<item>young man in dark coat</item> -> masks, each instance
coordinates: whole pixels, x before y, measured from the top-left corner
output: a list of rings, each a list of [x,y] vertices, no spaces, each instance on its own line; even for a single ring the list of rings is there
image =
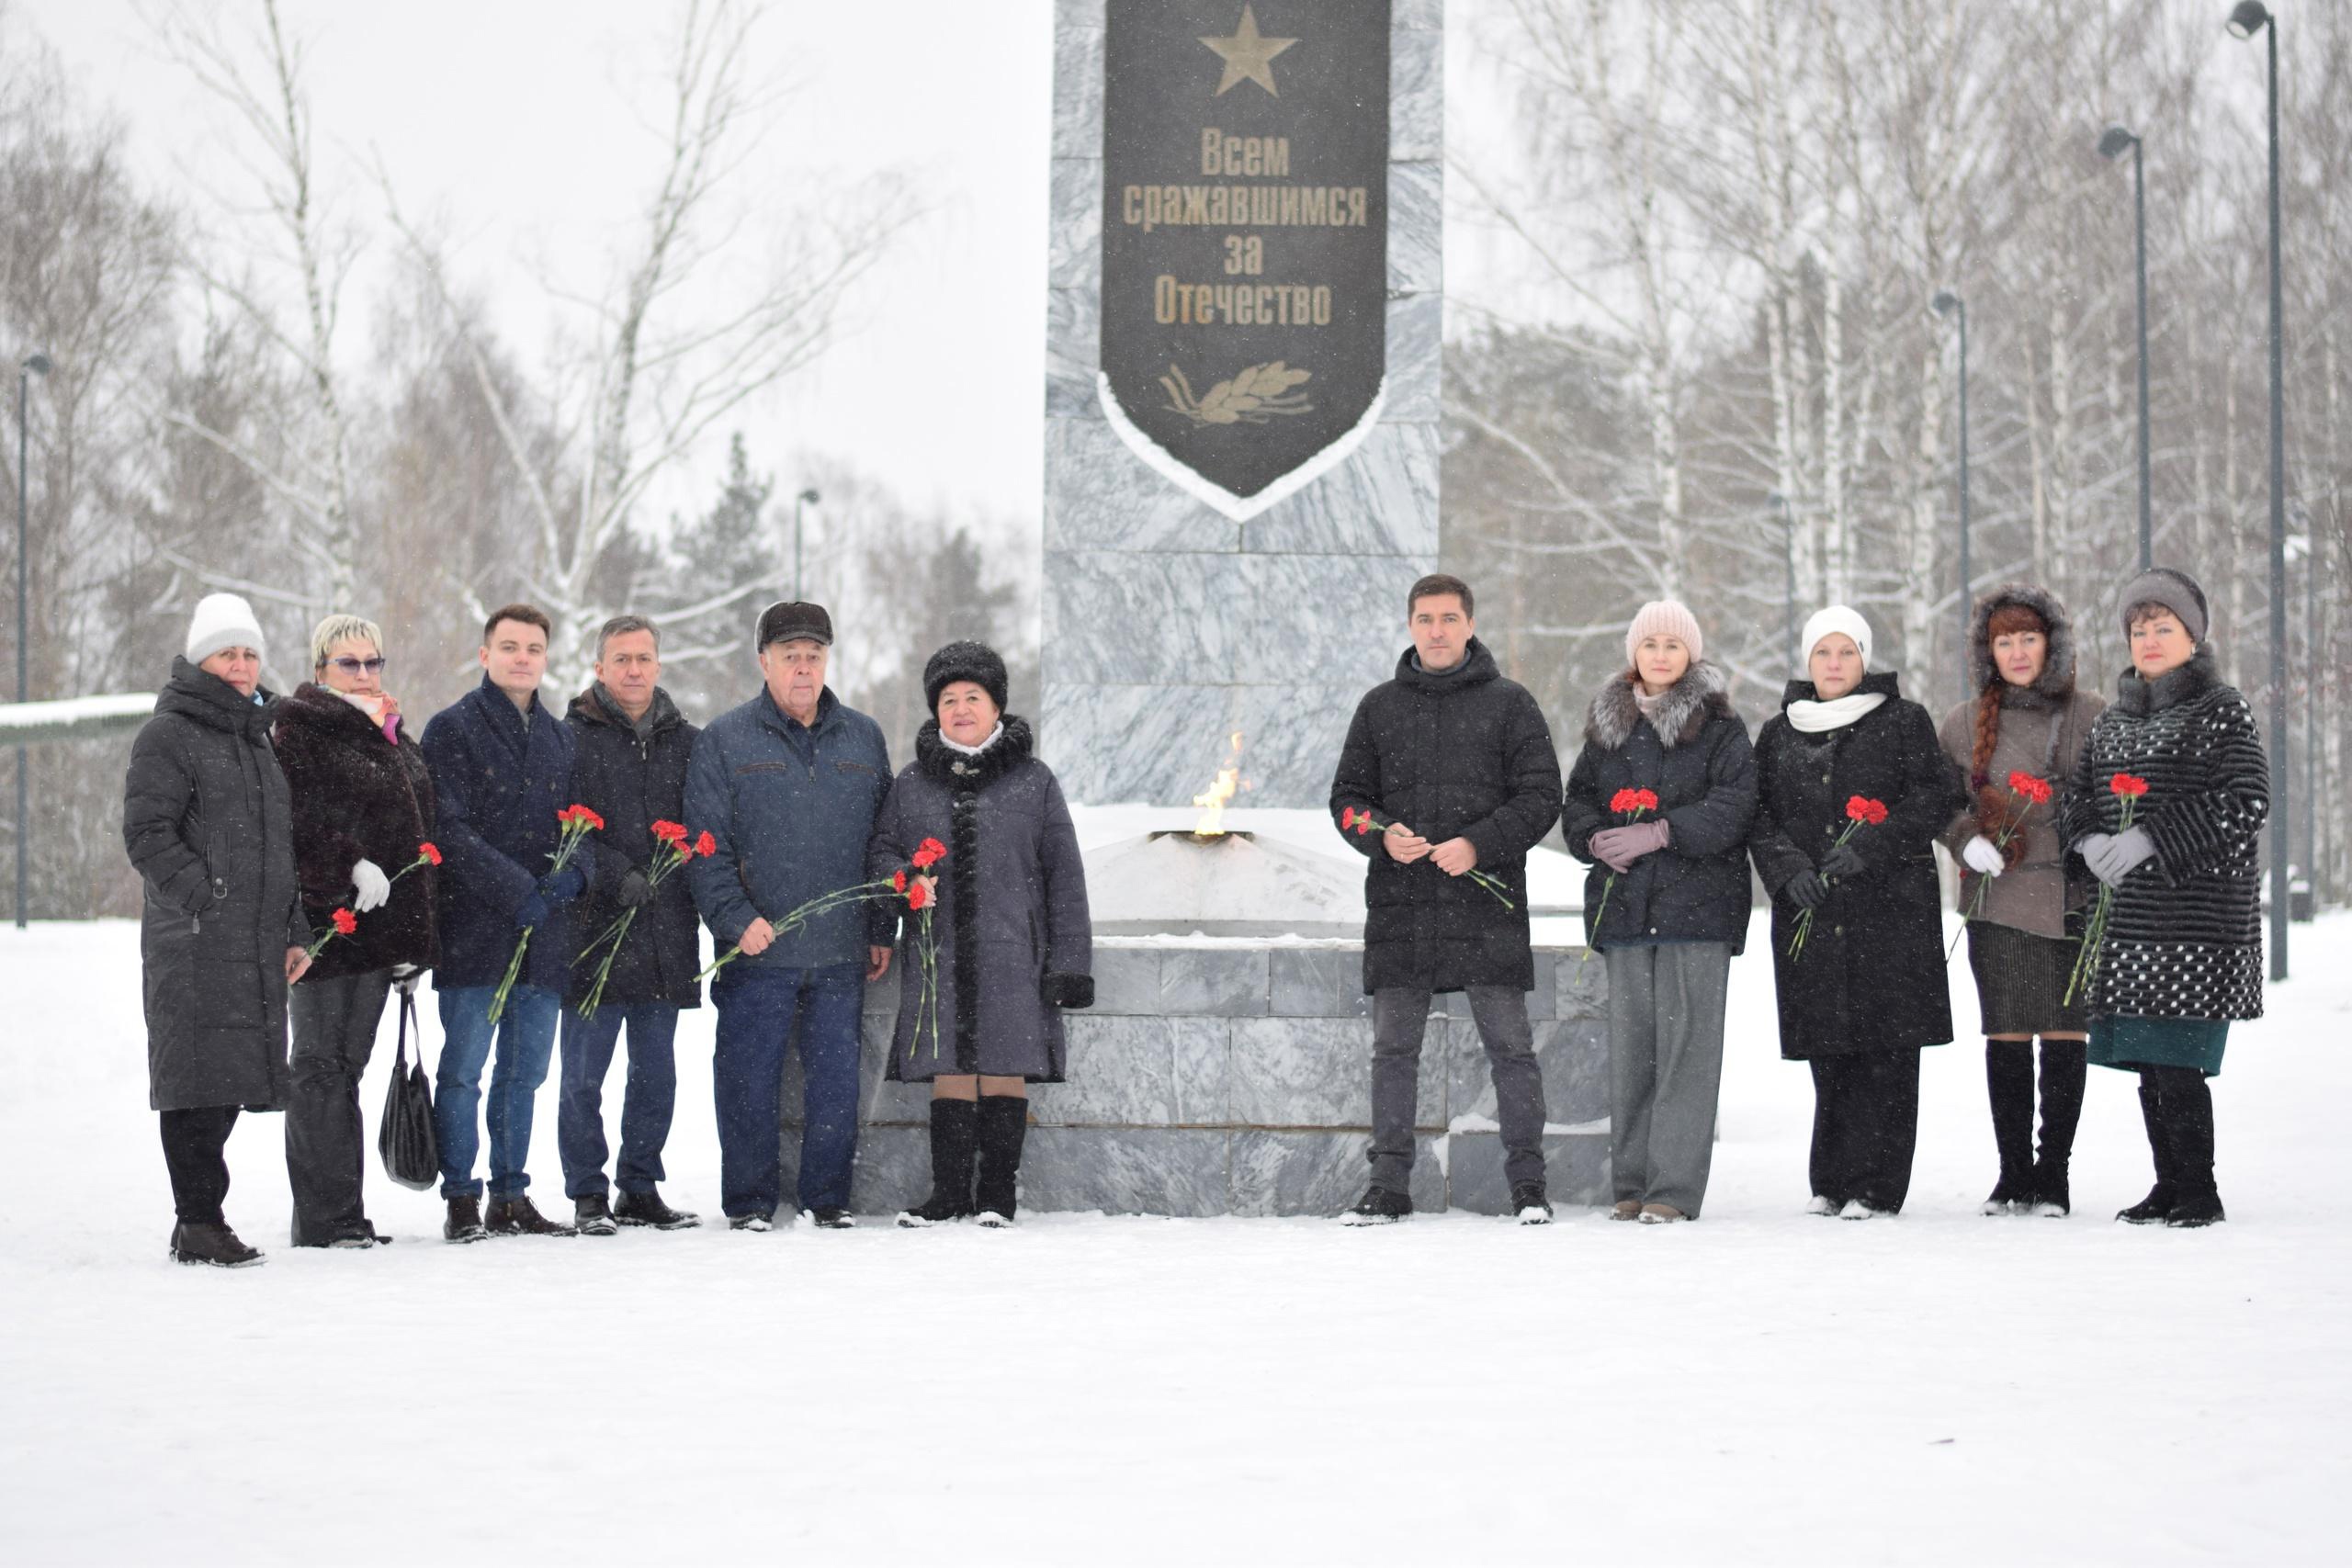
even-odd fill
[[[654,822],[685,823],[684,785],[696,727],[685,721],[660,684],[659,628],[642,616],[622,615],[600,628],[594,682],[571,703],[566,720],[575,738],[571,798],[597,811],[605,824],[582,848],[589,886],[573,927],[582,948],[629,910],[635,910],[593,1015],[582,1012],[605,949],[570,967],[561,1033],[558,1143],[577,1226],[584,1235],[612,1235],[619,1224],[676,1230],[698,1224],[696,1216],[665,1205],[656,1187],[675,1101],[674,1036],[679,1010],[700,1002],[698,928],[685,877],[674,869],[653,885]],[[617,1203],[609,1200],[601,1089],[625,1025],[630,1058],[621,1122]]]
[[[855,1144],[863,985],[888,970],[896,917],[878,904],[844,906],[781,930],[778,924],[805,902],[865,881],[865,851],[891,775],[884,736],[873,719],[842,705],[824,682],[833,630],[825,609],[810,603],[776,602],[756,622],[755,647],[764,684],[748,702],[718,717],[698,737],[688,770],[686,820],[715,837],[715,853],[688,863],[694,901],[719,947],[741,949],[715,978],[711,996],[718,1013],[713,1079],[722,1156],[722,1204],[733,1229],[766,1231],[781,1199],[780,1102],[785,1050],[797,1032],[805,1073],[804,1131],[798,1170],[798,1206],[818,1226],[847,1228]]]
[[[383,1240],[363,1212],[366,1135],[358,1092],[387,1001],[396,987],[409,1010],[417,981],[435,958],[435,869],[417,862],[434,829],[434,795],[424,755],[383,682],[383,633],[374,622],[337,614],[321,620],[311,637],[311,677],[279,705],[274,737],[293,799],[295,849],[308,921],[323,930],[335,908],[347,905],[359,918],[356,931],[329,941],[292,996],[292,1080],[286,1122],[286,1149],[293,1207],[291,1240],[298,1247],[367,1247]]]
[[[1475,633],[1473,592],[1459,578],[1434,574],[1415,582],[1408,597],[1411,648],[1399,658],[1396,676],[1360,701],[1344,744],[1329,802],[1344,840],[1367,857],[1364,987],[1374,998],[1372,1181],[1347,1223],[1385,1224],[1408,1216],[1419,1056],[1433,993],[1465,991],[1493,1071],[1512,1209],[1523,1224],[1549,1220],[1544,1150],[1544,1094],[1524,996],[1534,981],[1523,862],[1557,819],[1563,796],[1560,770],[1548,728],[1531,693],[1505,677]],[[1383,827],[1367,833],[1344,824],[1369,811]],[[1500,884],[1500,897],[1469,874],[1474,870]]]
[[[578,863],[551,871],[572,762],[573,733],[538,698],[550,631],[547,615],[533,606],[514,604],[492,613],[478,657],[485,673],[481,685],[428,722],[422,740],[436,794],[438,845],[444,856],[436,910],[441,947],[435,979],[445,1038],[436,1071],[435,1121],[448,1209],[445,1238],[470,1242],[489,1234],[572,1235],[572,1229],[541,1216],[526,1194],[534,1096],[544,1080],[554,1043],[566,967],[577,950],[563,909],[584,891],[587,876]],[[491,1054],[497,1047],[486,1117],[490,1137],[490,1211],[486,1220],[478,1206],[484,1183],[475,1176],[481,1075]],[[525,964],[499,1021],[489,1018],[493,998],[525,931],[531,933]]]
[[[247,604],[236,595],[216,593],[198,603],[184,653],[133,745],[125,781],[122,828],[126,851],[143,885],[141,947],[152,1108],[157,1111],[177,1217],[169,1247],[179,1262],[236,1267],[261,1259],[226,1224],[221,1206],[230,1185],[224,1148],[241,1110],[278,1111],[287,1099],[287,988],[307,970],[310,932],[300,905],[287,783],[267,740],[276,698],[259,686],[264,637]]]

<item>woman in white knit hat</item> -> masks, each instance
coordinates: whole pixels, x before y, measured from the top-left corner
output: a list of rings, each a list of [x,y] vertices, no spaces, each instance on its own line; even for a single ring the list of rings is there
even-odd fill
[[[169,1247],[179,1262],[234,1267],[261,1259],[226,1224],[222,1204],[230,1183],[223,1150],[241,1110],[282,1110],[288,1089],[287,988],[306,970],[311,931],[301,912],[293,852],[288,789],[268,739],[277,699],[258,684],[266,641],[248,604],[235,594],[213,594],[198,604],[184,651],[133,747],[125,782],[122,831],[129,856],[143,885],[141,946],[152,1106],[158,1113],[177,1215]]]
[[[1749,847],[1761,879],[1773,897],[1773,941],[1781,1055],[1809,1063],[1816,1089],[1809,1212],[1858,1220],[1898,1213],[1907,1194],[1917,1129],[1920,1048],[1952,1040],[1933,840],[1967,799],[1959,773],[1939,744],[1934,722],[1920,705],[1902,698],[1894,671],[1871,671],[1871,632],[1860,615],[1842,605],[1816,613],[1802,633],[1806,671],[1785,688],[1781,713],[1765,724],[1756,742],[1759,800]]]
[[[1695,616],[1679,602],[1644,604],[1625,633],[1626,669],[1610,678],[1589,705],[1583,748],[1566,782],[1562,827],[1569,851],[1590,865],[1583,898],[1587,942],[1606,958],[1611,1032],[1612,1217],[1657,1224],[1698,1217],[1709,1178],[1719,1085],[1729,963],[1745,942],[1751,900],[1745,848],[1756,801],[1756,774],[1747,727],[1729,703],[1727,675],[1703,659],[1704,638]]]

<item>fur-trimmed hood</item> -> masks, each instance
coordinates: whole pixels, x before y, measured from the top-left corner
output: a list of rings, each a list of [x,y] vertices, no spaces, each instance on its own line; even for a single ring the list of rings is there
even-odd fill
[[[1008,713],[1001,716],[1002,734],[975,757],[955,750],[944,742],[936,719],[924,722],[916,739],[917,761],[926,775],[949,788],[982,789],[1030,758],[1034,749],[1034,734],[1026,719]]]
[[[2076,644],[2070,616],[2057,596],[2041,588],[2020,582],[2007,582],[1977,600],[1970,626],[1971,694],[2002,681],[1990,647],[1989,621],[1996,611],[2010,604],[2024,607],[2040,616],[2047,627],[2048,649],[2043,670],[2030,690],[2054,702],[2062,702],[2075,690]]]
[[[1702,660],[1693,663],[1679,681],[1663,696],[1653,727],[1667,750],[1694,740],[1713,718],[1735,715],[1729,696],[1730,679],[1721,666]],[[1643,716],[1636,696],[1635,677],[1630,671],[1613,676],[1596,695],[1589,710],[1585,730],[1586,742],[1607,750],[1621,750]]]

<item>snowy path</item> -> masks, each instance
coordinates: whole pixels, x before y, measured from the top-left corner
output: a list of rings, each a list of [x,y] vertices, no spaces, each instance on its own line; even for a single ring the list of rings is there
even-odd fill
[[[0,931],[10,1202],[0,1215],[0,1558],[9,1562],[2341,1562],[2352,1282],[2343,1131],[2352,1070],[2352,916],[2298,930],[2298,980],[2273,997],[2274,1018],[2237,1032],[2216,1095],[2229,1224],[2198,1235],[2109,1224],[2149,1179],[2130,1079],[2094,1070],[2069,1221],[1984,1220],[1973,1212],[1993,1175],[1977,1047],[1928,1053],[1918,1175],[1905,1219],[1860,1225],[1801,1217],[1808,1080],[1771,1049],[1769,964],[1755,948],[1736,966],[1722,1145],[1707,1220],[1672,1229],[1618,1225],[1576,1212],[1547,1231],[1454,1215],[1362,1234],[1317,1222],[1038,1218],[1014,1233],[689,1234],[441,1247],[437,1201],[370,1177],[370,1212],[401,1243],[363,1256],[288,1249],[278,1119],[246,1118],[232,1145],[231,1220],[271,1255],[264,1268],[227,1274],[165,1263],[169,1205],[143,1086],[134,927],[121,923]],[[706,1012],[681,1033],[681,1111],[666,1193],[684,1207],[716,1209]],[[552,1088],[541,1097],[537,1162],[552,1172]]]

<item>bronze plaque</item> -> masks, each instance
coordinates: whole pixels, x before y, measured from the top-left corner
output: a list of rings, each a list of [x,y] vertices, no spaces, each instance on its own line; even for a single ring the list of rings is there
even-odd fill
[[[1286,496],[1347,454],[1377,417],[1385,372],[1390,28],[1389,0],[1107,0],[1100,391],[1110,423],[1154,468],[1232,517],[1245,517]]]

